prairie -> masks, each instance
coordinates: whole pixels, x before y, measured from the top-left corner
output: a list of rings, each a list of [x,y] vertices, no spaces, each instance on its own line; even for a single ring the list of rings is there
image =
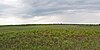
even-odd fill
[[[0,50],[100,50],[100,27],[99,25],[95,26],[97,25],[16,25],[12,26],[0,26]]]

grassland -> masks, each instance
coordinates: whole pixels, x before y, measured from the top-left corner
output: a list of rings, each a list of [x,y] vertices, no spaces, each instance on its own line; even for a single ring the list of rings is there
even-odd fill
[[[100,50],[100,26],[95,26],[79,25],[35,25],[23,26],[19,25],[21,26],[0,26],[0,50]]]

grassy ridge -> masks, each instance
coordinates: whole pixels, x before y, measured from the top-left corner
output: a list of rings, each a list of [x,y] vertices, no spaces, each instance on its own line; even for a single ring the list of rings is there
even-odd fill
[[[100,26],[88,26],[84,25],[86,26],[82,25],[84,26],[80,25],[36,25],[22,26],[18,26],[14,25],[16,26],[6,26],[0,27],[0,50],[100,50]]]

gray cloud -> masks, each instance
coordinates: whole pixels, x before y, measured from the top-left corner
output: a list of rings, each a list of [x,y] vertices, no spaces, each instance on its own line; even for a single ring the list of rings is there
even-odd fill
[[[25,14],[29,16],[30,15],[31,16],[38,15],[36,16],[40,15],[41,17],[42,13],[44,15],[48,15],[50,14],[46,14],[49,12],[52,16],[52,13],[50,13],[55,11],[58,12],[62,10],[62,12],[66,10],[70,10],[77,9],[78,12],[78,9],[95,10],[99,10],[100,9],[99,5],[100,5],[99,3],[100,1],[98,0],[93,1],[89,0],[83,0],[85,1],[81,0],[69,0],[71,1],[67,0],[43,0],[45,1],[41,0],[22,0],[18,2],[19,4],[18,6],[17,2],[15,6],[15,4],[13,5],[9,5],[7,8],[7,4],[5,5],[6,4],[1,4],[4,6],[0,6],[1,10],[4,8],[4,13],[9,14],[16,15],[20,15],[24,14],[23,17]]]
[[[3,17],[11,17],[9,16],[13,17],[12,16],[17,18],[21,18],[23,19],[22,22],[25,18],[25,20],[28,20],[32,18],[33,19],[35,19],[35,16],[40,17],[45,16],[47,16],[46,20],[44,17],[42,18],[44,19],[40,18],[43,20],[45,20],[45,23],[47,19],[48,20],[47,18],[50,18],[53,19],[49,16],[56,16],[56,17],[58,21],[56,21],[57,22],[59,21],[60,22],[76,23],[82,23],[80,22],[86,23],[90,23],[88,22],[93,23],[91,22],[95,23],[99,23],[99,19],[97,18],[100,18],[98,14],[100,14],[100,8],[99,4],[100,6],[100,1],[98,0],[2,0],[4,1],[0,0],[0,18]],[[58,14],[60,16],[62,16],[57,18]],[[60,21],[60,18],[64,18],[62,19]],[[81,20],[84,18],[86,20]],[[40,21],[42,20],[37,20]],[[51,19],[50,21],[52,22]]]

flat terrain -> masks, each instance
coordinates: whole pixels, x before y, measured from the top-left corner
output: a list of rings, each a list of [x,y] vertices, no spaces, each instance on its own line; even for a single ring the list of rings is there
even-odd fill
[[[89,26],[83,25],[35,25],[25,26],[21,25],[23,26],[0,26],[0,50],[100,50],[100,26],[91,26],[87,25]]]

